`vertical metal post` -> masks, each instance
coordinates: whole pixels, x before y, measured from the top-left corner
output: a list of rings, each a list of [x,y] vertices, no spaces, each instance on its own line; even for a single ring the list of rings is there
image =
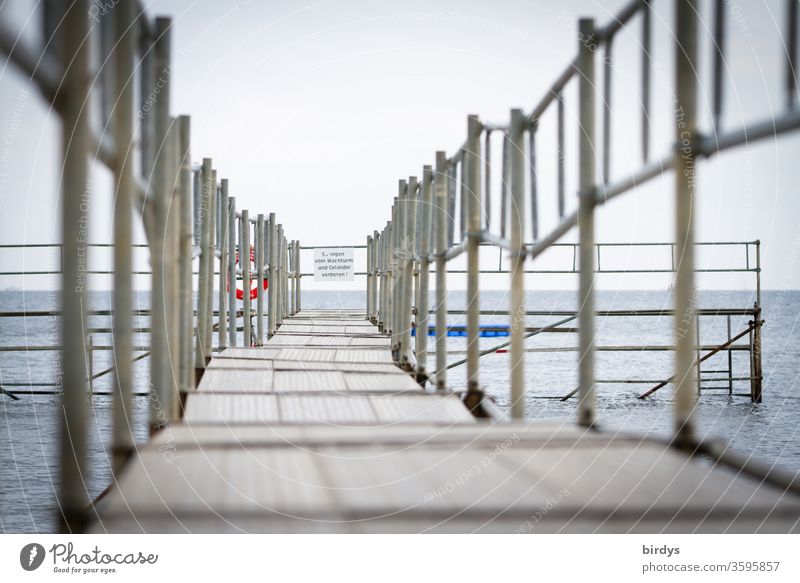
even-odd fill
[[[449,171],[445,151],[436,151],[436,171],[434,179],[435,216],[436,286],[436,318],[435,323],[436,345],[436,383],[437,389],[442,390],[446,389],[447,343],[446,262],[445,255],[447,249],[449,236],[448,217],[448,193]]]
[[[642,160],[645,164],[649,158],[650,98],[650,92],[651,84],[650,80],[651,58],[651,23],[652,9],[648,3],[644,3],[641,10],[642,14],[641,53],[641,115],[640,119],[641,133],[641,144]]]
[[[407,223],[406,228],[407,238],[406,249],[408,261],[407,272],[410,279],[408,286],[409,315],[407,319],[409,332],[408,339],[409,346],[405,352],[410,358],[412,354],[410,346],[410,338],[411,330],[415,329],[418,324],[419,278],[417,259],[419,244],[418,219],[418,211],[420,207],[418,203],[420,195],[419,183],[414,176],[414,187],[409,189],[407,202],[406,219]],[[415,367],[415,362],[408,360],[408,368]]]
[[[752,403],[762,403],[762,364],[761,360],[762,356],[761,345],[761,309],[760,304],[756,304],[753,317],[752,352],[752,360],[753,364],[751,372],[751,377],[753,378],[751,396]]]
[[[283,255],[283,309],[281,323],[289,314],[289,275],[291,272],[292,267],[289,263],[289,238],[288,240],[284,234],[282,242],[281,251]]]
[[[284,236],[283,242],[284,252],[284,280],[284,311],[283,313],[284,319],[290,315],[290,279],[292,267],[290,262],[291,260],[291,245],[287,237]]]
[[[251,287],[251,270],[250,253],[251,253],[249,212],[246,208],[241,211],[240,233],[241,247],[239,251],[240,263],[242,269],[243,293],[243,328],[244,340],[243,345],[247,347],[252,346],[251,311],[250,291]]]
[[[481,225],[481,186],[480,182],[482,125],[476,115],[469,115],[468,120],[468,130],[467,145],[464,151],[462,175],[465,179],[467,215],[467,240],[466,244],[467,260],[467,405],[472,411],[479,407],[482,397],[479,387],[479,328],[480,324],[479,305],[479,252]]]
[[[558,161],[557,184],[558,200],[559,218],[563,218],[565,211],[565,165],[566,153],[564,143],[564,130],[565,126],[564,119],[564,103],[563,92],[559,91],[556,97],[557,105],[557,149]],[[582,37],[579,42],[590,46],[586,37]],[[579,51],[579,55],[583,57],[583,50],[590,47],[582,47]],[[579,74],[580,81],[584,78]]]
[[[151,288],[151,402],[149,418],[151,431],[158,430],[170,420],[170,358],[167,320],[172,306],[168,305],[166,241],[168,226],[168,213],[171,188],[168,178],[169,161],[168,134],[170,122],[168,106],[170,84],[168,70],[170,59],[170,18],[156,18],[154,49],[155,69],[161,89],[154,107],[156,156],[154,162],[151,185],[154,222],[155,227],[153,235],[149,242],[152,269]]]
[[[190,149],[190,117],[181,115],[178,119],[178,135],[179,191],[180,216],[179,237],[179,266],[180,272],[179,285],[181,361],[180,388],[184,391],[194,390],[195,386],[195,379],[193,363],[194,320],[193,309],[193,257],[192,248],[194,236],[193,229],[192,199],[193,183]]]
[[[382,268],[383,274],[381,283],[382,301],[382,308],[381,317],[382,331],[389,334],[390,328],[390,323],[389,286],[389,272],[390,268],[389,261],[389,246],[391,236],[390,229],[390,221],[387,221],[381,237],[381,246]]]
[[[291,314],[293,315],[298,311],[297,302],[297,285],[299,281],[297,263],[297,242],[293,240],[290,247],[291,251],[292,261],[292,302]]]
[[[400,196],[396,197],[392,211],[392,227],[391,248],[392,280],[390,285],[392,314],[392,340],[391,345],[396,361],[400,363],[400,348],[401,304],[400,295],[402,287],[402,272],[400,264],[400,248],[403,231],[403,218],[401,198],[406,189],[406,181],[401,179],[398,183],[398,187]]]
[[[421,224],[419,225],[420,249],[419,274],[419,293],[417,305],[417,325],[415,342],[417,363],[416,380],[423,385],[427,379],[427,357],[429,324],[430,320],[429,311],[429,282],[431,243],[430,239],[432,207],[432,185],[433,177],[431,165],[425,165],[423,171],[420,198],[418,203],[421,207]]]
[[[579,92],[579,205],[578,213],[579,247],[579,399],[578,423],[589,428],[595,421],[594,360],[594,286],[595,234],[594,230],[595,186],[595,77],[594,54],[590,44],[584,41],[594,35],[594,19],[579,19],[579,45],[578,68]]]
[[[400,206],[401,226],[399,252],[399,267],[401,274],[401,278],[399,294],[400,299],[399,306],[399,361],[404,368],[408,368],[411,362],[410,351],[410,323],[413,288],[413,247],[411,243],[414,233],[414,213],[413,202],[417,187],[417,177],[409,177],[405,190],[400,193]]]
[[[262,346],[264,337],[264,293],[263,289],[264,279],[264,232],[265,222],[263,214],[257,214],[256,237],[256,256],[257,278],[257,288],[256,311],[257,315],[256,324],[256,346]]]
[[[694,314],[695,308],[694,253],[694,219],[696,212],[694,193],[696,177],[695,157],[697,80],[696,75],[697,54],[696,13],[693,0],[677,0],[676,5],[676,23],[677,29],[675,50],[676,64],[675,68],[677,100],[676,108],[674,165],[675,169],[676,221],[676,252],[678,260],[674,292],[676,349],[675,362],[675,442],[679,447],[690,448],[695,444],[693,416],[696,396],[696,379],[693,373],[693,349],[697,341]]]
[[[206,323],[205,350],[206,358],[210,361],[212,354],[213,328],[213,306],[214,266],[216,243],[215,239],[216,233],[216,204],[218,193],[217,171],[212,169],[209,187],[210,191],[210,198],[208,210],[209,234],[209,250],[207,256],[209,276],[206,281],[208,302],[207,307],[207,311],[205,315]]]
[[[286,268],[284,280],[285,282],[285,306],[284,317],[289,317],[292,312],[292,306],[291,285],[293,268],[292,259],[292,243],[286,237],[284,240],[286,261],[285,262]]]
[[[283,273],[283,305],[282,320],[288,317],[290,308],[289,301],[289,279],[291,267],[289,262],[290,258],[288,237],[287,239],[284,234],[282,241],[283,265],[284,268]]]
[[[375,323],[380,327],[380,322],[381,318],[380,314],[382,302],[381,290],[382,286],[382,261],[383,231],[376,230],[373,232],[375,239],[374,246],[375,260],[374,267],[376,276],[373,283],[375,300],[374,313]]]
[[[377,325],[380,332],[384,332],[385,312],[385,299],[386,287],[385,280],[386,276],[385,259],[385,251],[386,227],[381,232],[378,239],[378,267],[380,271],[379,280],[378,300],[377,321]]]
[[[142,112],[140,124],[140,147],[141,151],[140,164],[140,175],[148,178],[153,170],[154,158],[159,146],[156,141],[154,123],[155,119],[154,108]],[[147,103],[150,93],[157,82],[157,76],[155,72],[155,56],[151,45],[141,52],[139,92],[139,103]],[[146,25],[141,23],[148,18],[146,14],[140,14],[139,20],[138,34],[145,36],[143,29]]]
[[[285,248],[285,263],[286,267],[285,278],[285,306],[284,318],[289,317],[293,314],[294,308],[294,289],[293,285],[294,275],[293,242],[287,238],[284,240]]]
[[[728,375],[728,393],[731,397],[733,393],[733,350],[729,347],[727,351]],[[727,342],[730,342],[732,336],[731,323],[731,317],[732,316],[728,315],[726,320],[727,326]]]
[[[293,243],[287,237],[286,244],[286,305],[287,307],[286,312],[286,316],[291,316],[294,310],[293,301],[293,274],[294,270],[293,259]]]
[[[276,296],[278,287],[277,282],[277,273],[276,269],[277,261],[277,232],[276,217],[275,213],[269,213],[269,244],[268,293],[268,338],[272,338],[276,332],[277,324],[277,298]]]
[[[379,279],[379,261],[380,235],[378,231],[374,229],[373,233],[372,246],[372,276],[372,298],[373,296],[372,310],[369,316],[371,321],[376,324],[378,319],[379,301],[379,293],[378,289]]]
[[[366,311],[367,319],[371,319],[372,307],[372,276],[373,278],[372,269],[372,237],[368,234],[366,242],[366,257],[367,263],[366,274],[366,298],[367,306]]]
[[[169,307],[167,314],[169,356],[168,385],[165,389],[168,399],[167,410],[169,414],[169,421],[178,421],[180,417],[181,326],[180,315],[180,230],[180,220],[181,198],[179,148],[180,139],[178,119],[170,117],[167,145],[167,184],[168,206],[165,248],[165,305]]]
[[[528,161],[530,176],[531,202],[532,235],[534,241],[539,241],[538,202],[538,190],[537,185],[538,177],[536,157],[536,134],[538,121],[534,120],[529,127],[528,143],[529,147],[529,161]]]
[[[526,123],[523,113],[520,109],[512,110],[509,130],[511,194],[510,217],[511,253],[511,301],[509,309],[510,313],[511,341],[510,351],[511,415],[515,420],[525,418],[524,372],[525,368],[524,338],[525,330],[524,264],[526,256],[526,249],[524,244],[525,168],[525,151],[524,136]]]
[[[120,156],[116,161],[115,172],[116,188],[113,220],[114,224],[114,259],[113,336],[116,386],[114,391],[112,431],[112,467],[114,474],[118,475],[134,446],[132,426],[132,357],[132,298],[133,294],[132,261],[132,222],[135,187],[132,156]],[[136,46],[133,5],[127,2],[114,12],[116,43],[117,47],[114,56],[117,102],[114,111],[114,141],[118,148],[126,150],[134,141],[133,121],[134,99],[134,85],[128,81],[134,74],[134,61]]]
[[[238,322],[236,298],[236,285],[237,281],[236,262],[236,227],[237,223],[236,210],[236,198],[229,196],[227,240],[225,242],[228,248],[228,310],[230,321],[228,329],[229,335],[229,343],[231,347],[237,347],[238,330]]]
[[[394,281],[395,277],[394,268],[394,259],[393,255],[394,251],[394,221],[396,212],[394,206],[391,208],[391,219],[388,223],[387,227],[386,250],[387,271],[386,288],[386,331],[391,337],[391,346],[393,351],[396,350],[394,342],[394,303],[393,299],[394,293]]]
[[[700,397],[702,386],[702,381],[701,372],[702,368],[700,360],[701,356],[700,344],[701,340],[700,317],[699,315],[695,315],[696,345],[695,357],[696,361],[695,371],[696,377],[696,382],[697,396]]]
[[[86,467],[87,372],[83,337],[85,329],[87,248],[85,235],[88,218],[88,165],[89,123],[86,105],[89,90],[88,21],[85,2],[76,2],[67,7],[63,22],[63,49],[65,69],[64,89],[70,97],[63,102],[62,119],[62,145],[64,153],[61,182],[62,200],[62,257],[67,259],[62,266],[61,302],[62,306],[61,347],[62,384],[63,388],[60,440],[61,475],[59,503],[62,532],[79,532],[85,523],[88,500],[84,483]]]
[[[413,257],[410,261],[410,272],[412,276],[413,284],[413,292],[410,297],[411,301],[410,312],[410,319],[409,324],[410,330],[416,329],[418,322],[419,287],[419,280],[418,263]],[[414,351],[416,351],[416,347],[415,345]]]
[[[212,198],[212,159],[204,158],[202,162],[200,183],[201,187],[199,211],[200,239],[200,247],[201,253],[199,261],[198,290],[197,329],[195,368],[201,371],[205,368],[207,360],[211,356],[206,353],[205,341],[207,328],[210,324],[206,318],[210,301],[210,295],[208,291],[208,281],[213,275],[208,268],[213,264],[209,261],[210,245],[210,234],[211,224],[209,215]]]
[[[277,314],[276,323],[278,327],[282,324],[284,313],[284,273],[285,269],[284,260],[285,257],[284,252],[285,247],[284,243],[283,226],[279,224],[277,228],[277,275],[276,285],[277,291],[276,297],[277,305]]]
[[[219,237],[218,246],[220,253],[219,261],[218,296],[218,346],[219,350],[227,349],[228,331],[228,323],[227,306],[228,302],[227,285],[229,272],[228,257],[228,231],[229,225],[228,212],[229,208],[228,195],[229,188],[228,179],[221,179],[218,208],[220,213],[219,220]]]
[[[293,260],[292,263],[293,268],[292,291],[293,302],[292,315],[296,314],[298,310],[298,286],[299,280],[298,257],[298,242],[293,239],[291,246]]]
[[[201,219],[203,211],[203,196],[202,192],[203,186],[203,180],[202,169],[192,169],[192,187],[193,197],[192,195],[193,207],[193,245],[201,248],[202,228]]]
[[[762,322],[761,313],[761,265],[760,240],[755,240],[756,256],[756,299],[754,307],[753,358],[753,366],[751,371],[751,375],[754,379],[751,397],[751,401],[755,403],[762,403],[762,356],[761,333]],[[797,7],[795,6],[792,18],[796,19],[797,11]],[[794,22],[792,26],[796,27],[798,23]]]
[[[296,269],[296,295],[297,293],[296,302],[296,311],[299,312],[301,311],[301,288],[302,274],[300,257],[301,255],[301,245],[299,240],[295,241],[296,247],[296,261],[295,265]]]
[[[94,365],[93,360],[94,344],[93,337],[90,333],[87,337],[86,351],[87,359],[88,370],[89,394],[92,395],[94,394]]]

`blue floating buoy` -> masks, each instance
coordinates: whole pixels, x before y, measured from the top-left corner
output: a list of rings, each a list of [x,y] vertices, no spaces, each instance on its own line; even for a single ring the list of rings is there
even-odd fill
[[[508,337],[510,334],[510,327],[507,325],[485,325],[480,327],[479,332],[479,336],[484,337]],[[466,325],[452,325],[448,327],[446,336],[450,337],[467,337]],[[428,336],[436,336],[436,331],[435,326],[428,326]],[[417,328],[413,328],[410,335],[417,336]]]

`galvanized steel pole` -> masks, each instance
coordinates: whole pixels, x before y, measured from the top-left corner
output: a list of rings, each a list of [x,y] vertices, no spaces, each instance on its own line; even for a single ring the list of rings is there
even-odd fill
[[[296,268],[295,245],[293,240],[289,242],[289,248],[288,255],[289,253],[290,276],[290,307],[289,314],[293,316],[296,311]]]
[[[79,532],[85,524],[88,495],[84,484],[87,458],[86,446],[87,394],[87,372],[84,342],[86,299],[87,224],[88,218],[88,167],[89,123],[86,105],[89,89],[88,21],[85,2],[76,2],[66,7],[63,23],[63,51],[69,58],[65,60],[64,89],[69,98],[64,100],[62,115],[62,145],[64,153],[61,182],[62,198],[62,272],[61,299],[62,308],[61,337],[61,358],[63,391],[60,439],[61,477],[59,502],[61,530],[67,532]]]
[[[257,271],[257,288],[256,309],[257,316],[256,323],[256,346],[263,346],[264,332],[264,293],[263,289],[264,277],[264,231],[265,223],[263,214],[258,214],[256,228],[256,252],[255,256]]]
[[[406,187],[400,193],[400,238],[398,250],[399,269],[401,277],[399,293],[399,352],[398,359],[402,367],[408,369],[412,360],[410,353],[411,312],[413,288],[413,273],[412,244],[414,233],[414,221],[413,202],[417,187],[417,178],[412,176],[408,180]]]
[[[467,211],[467,240],[466,244],[467,260],[467,391],[468,405],[472,410],[480,405],[482,397],[479,386],[479,328],[480,324],[479,305],[479,260],[481,232],[481,182],[480,178],[481,158],[481,142],[482,125],[476,115],[469,115],[468,120],[468,136],[462,164],[462,175],[466,177],[464,185]]]
[[[236,198],[229,196],[227,240],[223,243],[227,245],[228,251],[227,255],[228,263],[227,267],[228,273],[227,287],[228,297],[228,310],[230,321],[228,328],[229,340],[230,347],[236,347],[238,339],[238,322],[236,298],[237,270],[236,272],[236,228],[237,224],[236,209]]]
[[[247,347],[252,346],[251,311],[250,291],[251,287],[250,236],[250,228],[249,212],[246,208],[241,211],[240,232],[241,247],[239,251],[240,264],[242,269],[243,309],[243,320],[244,340],[243,345]]]
[[[385,256],[386,226],[381,232],[378,239],[378,267],[380,271],[379,280],[377,323],[379,331],[384,333],[385,329],[386,297],[386,265]]]
[[[169,422],[178,421],[180,417],[180,360],[181,348],[180,291],[179,287],[180,277],[180,213],[181,205],[180,194],[180,166],[178,157],[179,137],[178,119],[170,118],[167,143],[167,194],[168,198],[167,227],[165,233],[165,304],[167,308],[167,325],[169,353],[168,385],[165,389],[165,393],[168,398],[166,409]]]
[[[694,224],[696,209],[695,200],[696,171],[695,158],[697,131],[696,124],[697,76],[697,17],[696,8],[692,0],[676,0],[676,22],[677,30],[675,52],[676,92],[677,92],[674,160],[676,208],[676,254],[678,261],[676,268],[674,299],[675,303],[674,316],[676,350],[675,357],[675,380],[676,384],[674,425],[676,443],[681,447],[691,449],[695,442],[693,417],[697,388],[693,372],[694,362],[693,350],[696,344],[694,262]]]
[[[379,282],[379,261],[380,263],[379,255],[380,235],[378,231],[374,229],[373,233],[372,246],[372,284],[371,288],[372,296],[372,310],[369,316],[373,324],[377,324],[378,317],[377,315],[379,307],[379,292],[378,288]]]
[[[216,203],[218,192],[217,171],[212,168],[209,188],[210,190],[210,195],[208,215],[209,229],[209,245],[207,257],[208,267],[208,277],[206,280],[208,302],[206,306],[207,310],[205,315],[206,323],[204,351],[209,362],[213,354],[212,350],[213,332],[213,297],[214,275],[214,265],[216,245],[215,237],[216,233]]]
[[[228,232],[229,224],[228,213],[229,209],[228,194],[229,188],[228,179],[221,179],[218,208],[220,213],[219,220],[219,237],[218,246],[220,254],[219,258],[218,297],[218,347],[221,351],[227,347],[228,334],[227,311],[228,294],[226,289],[228,274]]]
[[[284,244],[283,227],[279,224],[277,227],[277,259],[276,286],[277,292],[276,296],[277,312],[276,324],[279,328],[282,323],[284,315],[284,290],[284,272],[285,268],[284,263]]]
[[[276,278],[277,250],[277,232],[276,217],[275,213],[270,213],[269,218],[269,258],[268,281],[268,338],[272,338],[276,332],[277,324],[277,300],[276,296],[278,287]]]
[[[400,196],[394,198],[394,204],[392,208],[391,240],[391,266],[390,297],[392,314],[391,319],[391,348],[396,362],[400,363],[400,304],[400,291],[402,287],[402,273],[399,263],[399,256],[400,242],[403,230]],[[399,194],[404,193],[406,186],[406,180],[400,180],[398,186]]]
[[[199,212],[200,238],[200,245],[201,253],[199,261],[197,326],[195,367],[202,372],[210,355],[206,353],[205,343],[206,331],[210,324],[207,320],[208,308],[210,301],[210,295],[208,291],[208,281],[213,275],[208,268],[213,264],[209,262],[210,246],[210,231],[211,227],[209,213],[212,197],[212,171],[211,166],[213,161],[209,158],[204,158],[202,162],[200,184],[201,184]]]
[[[190,150],[190,116],[179,116],[178,121],[178,153],[180,172],[179,178],[180,230],[179,236],[180,240],[179,260],[180,332],[181,351],[180,360],[180,389],[186,391],[195,389],[195,379],[193,361],[194,322],[193,307],[193,258],[192,247],[194,237],[193,233],[192,196],[193,181]]]
[[[289,263],[290,254],[289,251],[289,243],[288,238],[284,235],[282,239],[283,267],[283,301],[284,299],[283,305],[282,320],[288,317],[290,308],[289,301],[289,280],[291,267]]]
[[[366,274],[366,313],[367,319],[371,319],[372,303],[372,276],[373,278],[372,269],[372,237],[367,234],[366,245],[366,259],[367,263]]]
[[[431,165],[425,165],[423,170],[420,199],[417,204],[421,206],[421,221],[418,232],[420,238],[419,283],[419,295],[417,303],[417,324],[415,340],[415,348],[417,364],[416,373],[416,378],[419,383],[424,384],[427,379],[427,358],[429,322],[429,280],[431,243],[430,239],[432,202],[432,185],[433,177]]]
[[[301,311],[301,286],[302,274],[300,257],[301,253],[301,245],[299,240],[295,240],[295,251],[296,287],[296,300],[295,305],[297,313]]]
[[[112,467],[114,474],[118,475],[134,447],[132,397],[132,306],[133,286],[132,237],[133,204],[136,188],[133,170],[133,156],[117,156],[115,171],[116,188],[114,210],[114,287],[113,336],[116,386],[114,392],[112,436]],[[114,14],[116,42],[114,61],[116,72],[115,82],[117,97],[114,113],[114,141],[118,148],[123,147],[126,153],[134,142],[133,118],[134,102],[134,84],[128,81],[133,77],[136,42],[133,7],[131,3],[124,3]]]
[[[156,154],[151,182],[152,202],[154,213],[154,235],[150,240],[150,259],[152,267],[151,288],[151,380],[151,402],[149,410],[150,430],[155,431],[167,424],[171,417],[170,371],[170,359],[168,329],[167,321],[169,317],[166,266],[168,215],[171,186],[168,179],[169,159],[168,133],[170,124],[169,109],[170,82],[169,75],[170,53],[170,19],[162,17],[155,20],[154,58],[157,81],[160,87],[159,97],[154,106]]]
[[[436,383],[437,389],[442,390],[446,389],[447,347],[447,317],[446,262],[445,255],[448,245],[448,191],[449,169],[446,155],[444,151],[436,151],[436,171],[434,179],[435,217],[435,246],[436,254],[435,258],[436,268],[436,319],[435,323],[436,345]]]
[[[579,104],[579,193],[578,225],[579,231],[579,391],[580,398],[578,423],[584,426],[592,426],[595,420],[594,359],[594,275],[595,245],[594,222],[595,198],[595,96],[594,53],[588,40],[595,34],[593,19],[579,19],[578,62]]]
[[[509,310],[511,317],[510,377],[511,393],[511,417],[517,419],[525,418],[524,383],[525,364],[524,359],[525,312],[524,267],[526,252],[524,240],[525,185],[525,152],[524,135],[526,127],[526,119],[521,109],[513,109],[511,113],[509,132],[509,171],[511,180],[510,189],[511,199],[510,204],[511,266],[511,294]]]

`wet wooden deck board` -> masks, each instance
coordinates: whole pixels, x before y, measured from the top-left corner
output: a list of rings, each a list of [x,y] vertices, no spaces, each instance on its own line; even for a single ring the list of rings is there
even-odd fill
[[[311,427],[190,427],[176,432],[169,442],[158,440],[143,448],[122,477],[120,485],[103,501],[95,531],[128,532],[473,532],[678,532],[797,531],[800,502],[756,481],[714,468],[652,441],[602,435],[550,426],[543,431],[532,425],[475,423],[456,428],[436,426],[392,427],[382,430],[315,425]],[[163,444],[171,443],[173,457],[163,456]]]
[[[410,395],[406,393],[391,395],[351,394],[332,394],[330,389],[318,390],[312,395],[295,394],[304,390],[287,393],[249,392],[238,393],[227,391],[193,394],[187,400],[184,421],[190,424],[222,424],[263,422],[278,423],[297,423],[304,422],[346,424],[421,423],[433,421],[445,423],[472,423],[474,419],[463,406],[457,396],[428,394]],[[342,384],[342,393],[347,388]]]
[[[413,381],[408,375],[402,374],[378,374],[370,372],[352,372],[344,374],[344,378],[346,385],[349,390],[362,391],[372,390],[379,391],[420,391],[420,385]]]
[[[800,499],[726,469],[716,467],[645,438],[589,431],[564,423],[492,423],[473,419],[456,394],[428,393],[392,363],[387,339],[355,311],[306,311],[285,320],[283,330],[261,348],[229,348],[213,358],[196,393],[187,396],[184,420],[159,434],[134,455],[115,488],[100,502],[94,532],[737,532],[796,532],[800,530]]]
[[[301,346],[306,347],[337,347],[344,348],[348,347],[369,348],[375,347],[378,348],[389,349],[391,340],[383,337],[353,337],[341,335],[323,336],[287,335],[276,335],[269,343],[269,347],[279,347],[288,346],[297,347]]]
[[[339,371],[320,371],[299,370],[295,371],[277,371],[275,374],[274,391],[336,391],[343,392],[347,390],[344,374]]]
[[[198,391],[202,393],[209,392],[244,392],[261,393],[271,391],[273,383],[273,372],[269,370],[246,368],[237,369],[207,369],[198,387]]]
[[[268,348],[228,348],[217,354],[214,358],[243,359],[256,359],[261,360],[270,359],[274,359],[280,351],[280,349],[267,347]]]

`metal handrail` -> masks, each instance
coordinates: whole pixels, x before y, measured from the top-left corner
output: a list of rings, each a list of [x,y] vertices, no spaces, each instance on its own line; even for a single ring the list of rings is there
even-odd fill
[[[574,228],[578,228],[577,267],[570,271],[579,274],[580,400],[578,419],[583,426],[594,425],[594,273],[604,272],[596,264],[594,221],[596,207],[670,172],[675,182],[676,226],[672,268],[658,272],[675,273],[675,419],[676,441],[688,446],[694,442],[693,413],[697,382],[693,352],[697,337],[694,300],[695,272],[728,271],[695,268],[695,253],[693,203],[697,161],[737,146],[800,129],[800,111],[797,107],[797,86],[790,54],[788,63],[786,109],[779,114],[736,129],[720,128],[723,83],[714,82],[713,128],[706,137],[698,132],[697,71],[698,49],[697,12],[692,0],[676,0],[675,76],[678,117],[672,147],[660,157],[651,158],[649,129],[651,72],[650,49],[653,21],[649,2],[638,0],[628,3],[607,25],[598,28],[590,18],[578,22],[578,53],[529,113],[512,109],[508,124],[483,124],[476,115],[468,116],[466,142],[452,155],[437,151],[433,175],[424,175],[422,184],[433,183],[428,192],[408,186],[418,182],[415,176],[402,181],[386,226],[367,237],[368,254],[367,284],[368,312],[371,320],[392,337],[392,347],[399,365],[408,367],[407,340],[419,294],[412,299],[406,279],[417,276],[420,289],[427,289],[430,262],[436,275],[436,373],[432,378],[439,389],[447,387],[444,331],[447,322],[446,285],[447,263],[466,253],[467,295],[467,392],[470,408],[482,398],[478,376],[479,274],[503,270],[481,270],[478,264],[478,246],[489,243],[507,251],[511,262],[511,391],[512,417],[522,417],[524,392],[523,326],[516,325],[523,308],[525,267]],[[611,176],[611,150],[612,68],[608,65],[617,34],[630,29],[630,22],[641,15],[642,100],[641,167],[621,178]],[[558,163],[558,224],[540,237],[539,233],[536,136],[539,120],[555,105],[559,156],[563,155],[565,88],[574,81],[578,85],[577,116],[580,128],[577,209],[567,214],[564,206],[564,160]],[[491,133],[502,132],[503,142],[500,232],[491,231]],[[755,353],[760,360],[760,245],[755,241],[756,261],[750,264],[750,245],[746,242],[747,264],[741,271],[756,273]],[[715,43],[713,73],[716,80],[722,75],[722,47]],[[427,363],[418,352],[415,373],[420,380],[428,378]],[[603,99],[600,139],[596,139],[595,109],[598,99]],[[430,215],[424,235],[418,228],[409,233],[408,224]],[[597,176],[594,159],[599,148],[603,171]],[[605,56],[602,76],[595,74],[599,54]],[[718,24],[723,18],[721,2],[713,7]],[[787,23],[790,37],[796,38],[796,21]],[[427,326],[428,313],[425,309],[417,326]],[[754,400],[760,400],[760,379],[752,394]],[[527,227],[534,235],[534,241],[522,240]],[[530,172],[530,187],[526,188],[526,164]],[[760,361],[755,364],[755,377],[760,378]],[[454,237],[457,221],[461,238]]]
[[[20,42],[5,13],[0,14],[0,51],[27,75],[61,119],[64,155],[61,166],[62,264],[58,272],[62,277],[60,362],[63,393],[61,481],[59,497],[60,520],[64,531],[80,531],[87,518],[87,497],[83,481],[87,464],[88,375],[85,342],[87,277],[94,273],[113,274],[113,303],[114,401],[112,427],[113,471],[120,471],[135,447],[130,415],[133,391],[133,289],[133,249],[149,248],[151,284],[150,334],[151,368],[149,425],[152,432],[180,417],[180,393],[192,391],[212,352],[211,334],[218,331],[220,348],[237,343],[236,325],[230,325],[238,311],[233,283],[240,273],[249,292],[250,262],[244,260],[240,271],[236,266],[236,250],[254,234],[259,282],[269,270],[269,307],[265,315],[262,289],[257,302],[255,344],[263,342],[263,319],[268,316],[272,334],[285,315],[300,308],[299,245],[285,237],[272,212],[267,225],[259,218],[239,220],[234,198],[228,196],[227,178],[218,180],[210,157],[194,166],[190,151],[190,117],[172,117],[169,108],[172,72],[171,18],[148,19],[140,2],[122,2],[101,19],[95,19],[85,2],[61,1],[44,2],[41,48]],[[114,174],[113,244],[89,244],[83,234],[88,226],[88,160],[106,165]],[[113,246],[113,270],[92,270],[88,265],[88,249],[101,246]],[[148,244],[133,243],[133,210],[139,209]],[[250,344],[250,293],[243,293],[244,333]],[[192,259],[198,258],[198,303],[194,319]],[[219,313],[215,325],[212,298],[215,274],[219,283]],[[90,69],[90,52],[99,43],[99,69]],[[104,132],[95,135],[90,119],[99,112]],[[24,271],[7,271],[0,275],[32,274]],[[91,92],[99,92],[99,100],[90,99]]]

